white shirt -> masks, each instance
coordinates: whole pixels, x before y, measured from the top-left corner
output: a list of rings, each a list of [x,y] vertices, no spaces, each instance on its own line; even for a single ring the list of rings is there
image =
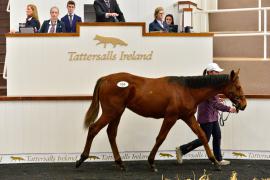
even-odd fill
[[[27,18],[27,21],[32,21],[30,20],[34,17],[31,17]]]
[[[164,28],[163,23],[162,21],[158,20],[157,21],[162,28]]]
[[[68,18],[70,21],[70,14],[71,16],[72,21],[74,17],[74,15],[76,13],[69,14],[68,12],[67,16],[68,14]]]
[[[49,33],[52,27],[52,24],[50,20],[49,24],[48,33]],[[55,33],[56,33],[57,25],[57,20],[56,22],[54,32]]]

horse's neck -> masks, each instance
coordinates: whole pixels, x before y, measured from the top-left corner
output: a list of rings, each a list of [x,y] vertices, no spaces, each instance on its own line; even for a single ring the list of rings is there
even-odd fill
[[[214,96],[223,92],[224,87],[214,88],[210,88],[209,87],[205,88],[193,89],[192,94],[197,104],[199,104],[199,103],[204,101],[212,97],[214,97]]]

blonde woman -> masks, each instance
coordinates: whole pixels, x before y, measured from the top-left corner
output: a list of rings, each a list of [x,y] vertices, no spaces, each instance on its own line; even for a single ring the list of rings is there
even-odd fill
[[[28,4],[26,10],[26,15],[27,15],[25,27],[33,27],[35,32],[39,32],[38,31],[40,28],[40,23],[39,21],[37,7],[33,4]]]

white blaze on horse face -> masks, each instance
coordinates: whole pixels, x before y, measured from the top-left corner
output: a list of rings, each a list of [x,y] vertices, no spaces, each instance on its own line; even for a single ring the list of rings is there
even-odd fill
[[[117,86],[121,88],[125,88],[129,86],[129,83],[125,81],[121,81],[117,83]]]

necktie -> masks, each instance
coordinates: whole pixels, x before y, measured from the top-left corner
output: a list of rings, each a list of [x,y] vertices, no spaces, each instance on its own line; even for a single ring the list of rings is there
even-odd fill
[[[69,17],[70,27],[72,27],[72,14],[69,14]]]
[[[108,8],[109,10],[110,8],[110,4],[109,0],[104,0],[106,5]]]
[[[55,28],[56,24],[55,22],[51,22],[51,28],[49,33],[54,33],[55,32]]]

